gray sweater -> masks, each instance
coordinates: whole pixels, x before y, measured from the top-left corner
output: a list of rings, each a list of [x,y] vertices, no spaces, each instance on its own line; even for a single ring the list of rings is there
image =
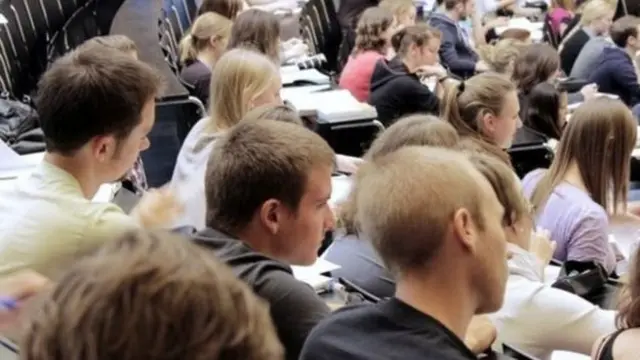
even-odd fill
[[[605,47],[610,46],[615,46],[608,37],[596,36],[598,37],[592,37],[585,45],[580,52],[574,64],[570,74],[570,78],[583,79],[587,79],[589,76],[595,69],[599,61]]]

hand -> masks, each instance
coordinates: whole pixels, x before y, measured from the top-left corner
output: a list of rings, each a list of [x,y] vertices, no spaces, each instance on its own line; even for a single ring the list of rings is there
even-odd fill
[[[477,62],[475,68],[475,72],[480,72],[478,73],[490,71],[490,67],[482,60]]]
[[[552,258],[554,253],[557,246],[556,242],[550,240],[550,231],[543,229],[539,228],[534,232],[532,232],[531,237],[530,243],[529,250],[532,253],[542,262],[543,266],[547,266]]]
[[[16,308],[0,310],[0,331],[3,331],[16,325],[21,313],[21,310],[26,302],[31,299],[35,295],[46,288],[50,284],[49,280],[34,271],[28,270],[24,270],[7,277],[0,281],[0,296],[10,299],[16,302]]]
[[[465,345],[475,354],[479,354],[490,348],[497,336],[497,330],[493,324],[487,316],[483,315],[479,316],[474,316],[468,326],[464,341]]]
[[[447,76],[447,71],[442,65],[438,64],[434,65],[427,65],[419,67],[417,71],[417,74],[422,77],[431,77],[435,76],[439,79]]]
[[[173,222],[183,211],[183,205],[170,187],[166,186],[156,189],[151,189],[143,195],[136,207],[132,210],[131,215],[139,221],[140,225],[146,228],[162,227]]]
[[[336,157],[336,165],[338,171],[344,173],[351,174],[355,173],[363,162],[361,158],[352,157],[338,154]]]
[[[580,92],[583,96],[585,101],[589,100],[594,98],[598,92],[598,86],[595,84],[588,84],[581,88]]]

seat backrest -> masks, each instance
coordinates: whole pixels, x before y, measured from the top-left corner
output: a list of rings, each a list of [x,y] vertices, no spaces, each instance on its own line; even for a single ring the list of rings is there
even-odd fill
[[[512,165],[517,175],[522,178],[528,173],[539,168],[548,168],[553,160],[554,154],[552,150],[545,144],[540,144],[536,145],[532,145],[517,147],[513,147],[508,150],[511,159]]]
[[[95,9],[96,4],[94,0],[91,0],[75,11],[59,32],[56,32],[50,42],[47,51],[47,58],[50,64],[64,54],[78,46],[90,38],[101,35],[96,19],[97,15]]]
[[[188,4],[183,0],[172,0],[172,7],[175,11],[178,19],[181,25],[183,33],[187,31],[192,25],[192,21],[189,12]]]

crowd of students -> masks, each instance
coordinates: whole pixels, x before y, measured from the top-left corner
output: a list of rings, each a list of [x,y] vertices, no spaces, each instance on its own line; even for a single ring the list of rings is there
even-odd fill
[[[586,263],[614,277],[619,259],[607,236],[614,215],[640,225],[628,202],[631,154],[637,143],[637,121],[632,112],[638,80],[634,61],[639,44],[640,20],[629,15],[613,21],[613,6],[604,0],[554,2],[548,13],[554,31],[565,40],[558,51],[548,44],[532,43],[529,32],[511,31],[492,43],[485,41],[504,19],[485,17],[501,9],[530,16],[538,13],[518,1],[442,0],[427,23],[418,22],[412,1],[386,0],[359,10],[347,1],[340,8],[341,24],[356,37],[338,84],[373,105],[385,126],[361,160],[336,154],[322,137],[305,127],[295,110],[282,103],[279,65],[291,54],[306,50],[297,39],[281,43],[279,18],[269,11],[288,4],[259,1],[205,0],[191,29],[181,43],[182,82],[209,107],[206,116],[195,124],[182,144],[169,185],[148,190],[139,154],[151,145],[147,137],[155,122],[155,100],[163,90],[158,70],[137,59],[135,44],[123,36],[95,37],[54,62],[39,82],[36,103],[48,150],[35,171],[0,196],[0,330],[19,342],[22,360],[181,359],[472,359],[503,343],[543,360],[550,359],[556,349],[591,355],[594,360],[635,360],[640,323],[640,256],[633,256],[617,311],[602,308],[573,293],[551,287],[545,274],[550,261]],[[333,310],[314,289],[294,277],[292,265],[313,265],[329,231],[335,237],[322,256],[341,267],[330,275],[347,280],[378,301]],[[515,141],[544,143],[551,139],[559,141],[550,168],[535,170],[519,180],[507,151]],[[115,204],[91,202],[101,185],[119,181],[127,182],[141,198],[128,215]],[[571,92],[558,80],[586,57],[580,51],[601,52],[596,62],[588,55],[586,85]],[[330,206],[334,171],[353,173],[350,194],[342,204]],[[584,102],[568,117],[568,102]],[[604,89],[619,100],[596,94]]]

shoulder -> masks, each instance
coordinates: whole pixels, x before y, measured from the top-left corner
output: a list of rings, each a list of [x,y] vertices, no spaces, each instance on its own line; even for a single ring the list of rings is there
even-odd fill
[[[106,235],[113,232],[119,231],[123,232],[129,230],[139,228],[138,223],[130,216],[124,213],[117,205],[110,203],[92,203],[88,210],[91,220],[89,224],[87,232],[99,235]]]
[[[311,332],[308,337],[302,353],[303,357],[325,350],[335,351],[338,346],[334,342],[347,338],[353,333],[365,328],[363,325],[370,326],[369,322],[377,318],[376,304],[360,304],[342,308],[332,313],[331,316],[318,323]]]
[[[533,187],[534,188],[545,173],[547,171],[544,169],[536,169],[526,174],[522,180],[522,186],[523,188],[526,192],[533,191]]]

